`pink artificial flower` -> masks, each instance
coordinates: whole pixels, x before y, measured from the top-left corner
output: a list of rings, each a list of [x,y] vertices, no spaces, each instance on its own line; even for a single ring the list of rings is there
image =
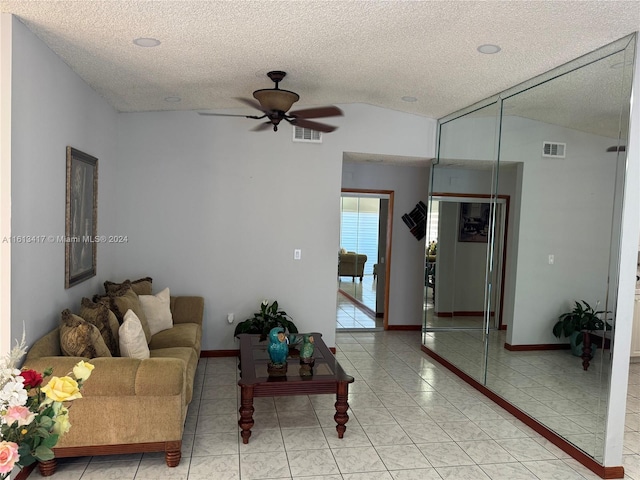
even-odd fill
[[[22,406],[12,406],[7,409],[7,413],[3,417],[5,423],[10,426],[17,421],[19,426],[23,426],[28,425],[34,420],[35,414],[26,407]]]
[[[18,445],[13,442],[0,441],[0,474],[10,473],[13,469],[15,464],[19,459],[18,449]]]

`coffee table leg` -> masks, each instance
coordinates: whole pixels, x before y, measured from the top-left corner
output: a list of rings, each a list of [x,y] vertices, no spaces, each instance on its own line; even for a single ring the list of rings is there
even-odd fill
[[[240,416],[238,423],[242,430],[241,435],[243,440],[243,444],[248,444],[251,433],[251,429],[254,424],[254,421],[252,417],[254,411],[253,402],[253,385],[241,385],[241,405],[239,410]]]
[[[343,438],[346,427],[345,425],[349,419],[347,412],[349,406],[347,402],[348,394],[348,382],[337,382],[337,388],[336,401],[335,405],[336,411],[334,418],[337,424],[336,428],[339,438]]]

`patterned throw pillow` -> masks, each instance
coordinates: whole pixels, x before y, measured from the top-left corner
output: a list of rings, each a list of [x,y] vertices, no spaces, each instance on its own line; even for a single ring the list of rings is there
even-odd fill
[[[121,283],[116,283],[108,281],[105,281],[104,284],[105,291],[108,295],[113,292],[118,290],[122,286],[127,283],[130,284],[134,292],[138,295],[152,295],[152,277],[145,277],[134,281],[126,280]]]
[[[148,343],[150,342],[151,334],[146,316],[139,301],[138,296],[133,290],[130,281],[125,281],[120,287],[110,292],[107,298],[109,307],[115,314],[121,326],[124,320],[124,316],[128,310],[132,310],[136,315],[140,321]],[[104,297],[100,302],[105,302]]]
[[[106,344],[110,351],[112,356],[120,356],[118,342],[118,335],[119,323],[114,313],[104,303],[95,303],[87,298],[83,298],[81,302],[81,309],[79,314],[84,320],[98,328]]]
[[[71,313],[67,308],[61,313],[60,330],[60,343],[63,354],[67,356],[84,357],[89,359],[99,357],[112,357],[111,353],[107,347],[98,329],[93,325],[87,322],[80,317]]]

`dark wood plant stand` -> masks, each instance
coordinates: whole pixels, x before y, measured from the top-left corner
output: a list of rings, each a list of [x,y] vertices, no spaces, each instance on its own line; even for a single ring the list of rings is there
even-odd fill
[[[591,342],[591,337],[589,331],[583,331],[583,346],[582,357],[581,355],[583,368],[586,372],[589,367],[592,355]]]
[[[268,342],[259,342],[260,335],[240,334],[240,360],[241,378],[238,383],[241,389],[241,400],[239,425],[242,430],[241,434],[244,444],[248,444],[254,422],[253,417],[254,410],[253,403],[254,397],[324,394],[336,394],[335,411],[334,418],[339,439],[343,438],[348,420],[348,385],[354,382],[354,378],[346,374],[324,342],[320,333],[312,333],[315,347],[313,355],[314,363],[310,376],[307,365],[301,365],[299,358],[288,358],[287,376],[270,377],[266,368],[270,361],[267,350]]]

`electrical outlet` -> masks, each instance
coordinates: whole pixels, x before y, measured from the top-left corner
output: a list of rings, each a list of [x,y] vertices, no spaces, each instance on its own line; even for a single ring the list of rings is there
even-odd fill
[[[301,258],[301,249],[294,249],[294,260],[300,260]]]
[[[554,256],[555,255],[552,254],[548,255],[548,263],[549,265],[553,265],[555,260]]]
[[[229,313],[227,316],[227,320],[229,324],[232,324],[234,321],[234,315],[233,313]]]

